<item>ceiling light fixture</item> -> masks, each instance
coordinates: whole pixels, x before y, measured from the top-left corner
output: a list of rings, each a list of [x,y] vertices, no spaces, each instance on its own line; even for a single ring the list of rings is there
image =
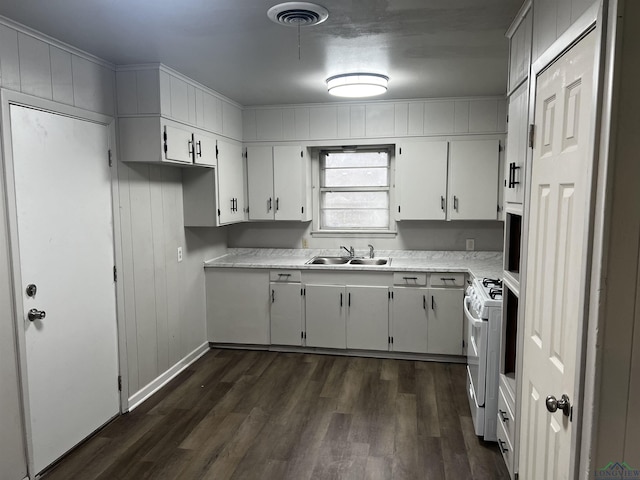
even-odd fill
[[[389,78],[385,75],[370,73],[351,73],[332,76],[326,80],[328,92],[333,95],[343,97],[350,97],[354,98],[376,96],[386,92]]]

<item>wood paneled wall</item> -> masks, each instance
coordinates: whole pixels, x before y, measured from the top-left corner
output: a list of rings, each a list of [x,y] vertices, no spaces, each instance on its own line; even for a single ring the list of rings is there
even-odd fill
[[[392,102],[374,102],[345,105],[310,105],[250,107],[243,111],[243,137],[245,142],[276,141],[315,141],[349,139],[363,139],[389,137],[416,137],[437,135],[505,133],[506,129],[506,99],[501,97],[466,99],[438,99]]]
[[[122,164],[118,163],[119,208],[114,217],[121,230],[122,256],[119,282],[124,282],[124,323],[126,327],[127,366],[124,375],[128,377],[129,397],[165,372],[206,340],[205,306],[203,261],[226,251],[226,229],[220,229],[203,232],[185,230],[183,225],[181,172],[178,168]],[[47,38],[9,21],[0,20],[0,85],[4,88],[115,117],[116,113],[115,78],[114,66]],[[2,419],[6,418],[5,399],[12,395],[16,399],[18,390],[15,350],[10,349],[15,319],[9,309],[3,306],[11,304],[11,274],[7,260],[9,256],[6,222],[0,220],[0,289],[3,307],[0,311],[0,328],[2,339],[0,379],[3,386]],[[14,451],[23,451],[20,434],[16,434],[11,445],[2,443],[2,452],[10,452],[16,460],[20,457]],[[177,246],[183,246],[183,262],[177,263]],[[0,213],[7,213],[3,193],[0,197]],[[21,417],[16,412],[13,419]],[[20,406],[14,401],[15,410]]]
[[[537,59],[592,5],[597,2],[593,0],[534,0],[533,5],[533,29],[532,62]]]

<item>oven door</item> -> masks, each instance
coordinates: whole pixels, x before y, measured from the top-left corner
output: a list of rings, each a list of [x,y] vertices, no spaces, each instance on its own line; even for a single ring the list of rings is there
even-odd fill
[[[480,318],[475,317],[469,308],[470,301],[470,297],[465,297],[464,302],[464,308],[465,318],[467,322],[467,363],[471,385],[470,386],[473,390],[476,402],[479,407],[483,407],[485,402],[486,364],[487,366],[487,344],[488,322]]]

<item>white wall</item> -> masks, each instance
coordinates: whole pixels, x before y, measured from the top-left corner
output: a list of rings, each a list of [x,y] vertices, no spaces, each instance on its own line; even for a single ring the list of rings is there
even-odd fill
[[[367,250],[367,244],[372,244],[376,249],[383,250],[409,249],[414,250],[465,250],[467,238],[475,238],[475,250],[502,251],[503,243],[503,223],[499,221],[462,221],[456,222],[434,221],[397,222],[398,236],[387,237],[331,237],[311,235],[311,223],[282,222],[262,223],[255,222],[229,226],[228,243],[229,248],[303,248],[303,239],[307,241],[307,248],[337,248],[341,245],[352,245],[357,249]]]
[[[119,300],[124,308],[124,323],[126,327],[127,364],[124,373],[130,396],[206,341],[203,261],[224,252],[226,248],[226,229],[220,229],[203,232],[192,232],[183,228],[181,172],[178,168],[123,164],[118,164],[119,208],[115,218],[121,229],[121,266],[119,280],[124,286],[124,295]],[[111,116],[116,116],[115,77],[114,66],[6,20],[0,19],[0,85],[4,88]],[[1,388],[0,443],[0,478],[20,478],[25,469],[23,436],[19,410],[16,359],[13,343],[14,313],[4,305],[12,304],[6,222],[1,220],[0,225],[0,297],[3,307],[0,311],[0,380]],[[5,195],[0,191],[0,220],[6,215]],[[177,263],[177,246],[184,246],[184,259],[182,263]]]

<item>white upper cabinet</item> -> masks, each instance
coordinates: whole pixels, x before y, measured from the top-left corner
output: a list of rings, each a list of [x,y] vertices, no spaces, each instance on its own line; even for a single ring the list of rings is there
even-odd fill
[[[447,155],[448,145],[446,141],[418,141],[416,142],[405,142],[399,145],[396,161],[396,193],[397,203],[396,220],[446,220]]]
[[[247,151],[247,168],[249,215],[249,220],[282,220],[305,221],[311,220],[310,196],[310,161],[304,148],[300,146],[248,146]]]
[[[449,202],[448,215],[450,220],[497,220],[499,164],[499,140],[473,140],[463,141],[450,141],[449,170]]]
[[[504,196],[505,203],[515,203],[522,204],[524,199],[525,174],[526,170],[525,166],[528,147],[528,82],[524,82],[509,98],[509,117],[506,150]]]
[[[184,225],[188,227],[212,227],[241,222],[246,220],[244,169],[241,144],[218,140],[212,144],[217,156],[217,163],[214,156],[215,167],[206,170],[193,168],[183,170],[182,174]]]
[[[127,162],[165,163],[184,164],[209,167],[216,167],[215,149],[216,133],[240,141],[242,137],[241,112],[240,107],[218,97],[186,78],[162,65],[126,67],[119,69],[116,74],[118,116],[120,120],[120,133],[128,147],[122,150],[122,159]],[[158,155],[154,145],[161,139],[165,155]],[[162,130],[158,137],[157,124]]]
[[[532,41],[532,23],[531,2],[525,5],[508,31],[507,36],[509,39],[509,69],[508,92],[512,92],[516,88],[525,80],[528,78],[531,61]]]
[[[245,200],[244,163],[242,153],[242,148],[240,144],[219,140],[217,145],[218,147],[218,169],[217,176],[218,198],[218,209],[219,225],[241,222],[245,220],[246,209]]]

